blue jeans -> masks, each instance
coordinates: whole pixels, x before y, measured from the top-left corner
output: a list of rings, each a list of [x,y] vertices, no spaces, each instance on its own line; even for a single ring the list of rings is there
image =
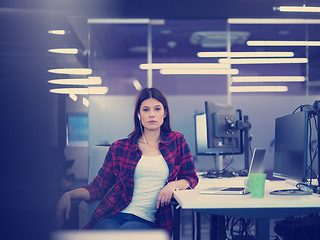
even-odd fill
[[[151,222],[141,218],[132,214],[124,213],[119,213],[115,215],[108,218],[103,219],[97,222],[93,227],[93,229],[100,230],[140,230],[153,229],[155,228],[154,223]]]

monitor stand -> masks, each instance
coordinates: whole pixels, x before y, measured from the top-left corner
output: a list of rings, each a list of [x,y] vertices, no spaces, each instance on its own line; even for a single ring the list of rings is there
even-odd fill
[[[216,171],[220,171],[223,170],[223,155],[214,155],[215,169]]]
[[[311,190],[303,190],[296,188],[294,189],[289,189],[275,190],[271,192],[270,193],[270,194],[275,195],[309,195],[313,193],[313,191]]]

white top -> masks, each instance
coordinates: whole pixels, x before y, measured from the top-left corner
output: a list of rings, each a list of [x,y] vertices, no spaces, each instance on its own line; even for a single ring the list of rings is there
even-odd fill
[[[133,197],[131,202],[127,208],[121,212],[127,213],[131,213],[146,220],[153,222],[155,221],[156,203],[157,198],[160,191],[166,183],[169,175],[169,170],[166,162],[162,155],[158,156],[142,156],[137,165],[135,170],[134,177],[134,188]]]

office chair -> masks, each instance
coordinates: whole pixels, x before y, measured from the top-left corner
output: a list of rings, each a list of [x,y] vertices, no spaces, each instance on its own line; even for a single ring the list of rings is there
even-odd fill
[[[89,166],[88,183],[89,183],[93,180],[95,176],[97,176],[99,170],[102,166],[105,159],[105,157],[109,149],[109,146],[102,146],[98,145],[92,147],[91,155],[89,159]],[[96,202],[89,203],[87,207],[87,221],[89,221],[94,211],[97,207],[100,202],[101,201],[94,201]]]

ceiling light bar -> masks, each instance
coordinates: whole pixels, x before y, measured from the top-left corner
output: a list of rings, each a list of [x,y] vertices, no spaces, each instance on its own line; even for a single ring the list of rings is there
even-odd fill
[[[288,63],[307,63],[309,59],[305,58],[260,58],[234,59],[223,58],[218,60],[220,63],[237,64],[269,64]]]
[[[101,85],[102,82],[101,77],[87,77],[89,78],[65,79],[59,79],[49,80],[48,82],[53,84],[70,85]]]
[[[279,11],[282,12],[320,12],[320,7],[315,7],[299,6],[278,6],[280,7],[275,7],[274,9]]]
[[[288,19],[270,18],[230,18],[226,21],[230,24],[320,24],[320,19]]]
[[[53,53],[66,54],[76,54],[78,53],[78,49],[76,48],[58,48],[56,49],[50,49],[47,51]]]
[[[74,94],[69,94],[69,96],[73,101],[77,101],[77,96]]]
[[[150,24],[153,25],[164,25],[165,24],[165,20],[163,19],[150,19]]]
[[[66,31],[64,30],[49,30],[48,32],[49,34],[60,35],[65,35],[66,33]]]
[[[152,69],[191,69],[189,68],[196,69],[213,69],[211,68],[220,69],[230,69],[230,64],[210,63],[155,63],[151,64],[140,64],[139,68],[143,70]]]
[[[163,25],[165,24],[165,20],[163,19],[157,19],[139,18],[89,18],[87,22],[89,23],[87,24],[144,24],[159,25]]]
[[[237,69],[161,69],[160,72],[160,74],[167,75],[190,75],[194,74],[197,75],[207,75],[205,74],[212,75],[225,75],[230,74],[235,75],[239,74],[239,70]]]
[[[89,105],[89,100],[87,98],[83,97],[82,101],[83,105],[85,105],[87,108]]]
[[[286,92],[288,91],[288,87],[286,86],[232,86],[229,88],[230,92],[266,92]]]
[[[198,52],[197,55],[199,57],[229,57],[233,58],[244,57],[293,57],[295,53],[291,52]]]
[[[146,24],[150,23],[150,19],[144,18],[128,19],[130,18],[89,18],[88,20],[88,24]]]
[[[320,46],[320,41],[266,41],[262,40],[264,41],[247,41],[247,45],[250,46]]]
[[[47,71],[51,73],[62,74],[79,75],[88,75],[92,74],[92,69],[86,68],[64,68],[60,69],[50,69]]]
[[[139,81],[138,80],[134,80],[133,83],[134,86],[137,91],[139,91],[143,88],[142,87]]]
[[[305,81],[305,77],[303,76],[236,76],[231,78],[232,80],[232,82],[246,82],[244,83],[253,82],[303,82]]]
[[[97,94],[106,94],[108,91],[109,90],[108,87],[89,87],[87,88],[64,88],[50,89],[51,94],[52,93],[63,94],[71,94],[80,95]]]

